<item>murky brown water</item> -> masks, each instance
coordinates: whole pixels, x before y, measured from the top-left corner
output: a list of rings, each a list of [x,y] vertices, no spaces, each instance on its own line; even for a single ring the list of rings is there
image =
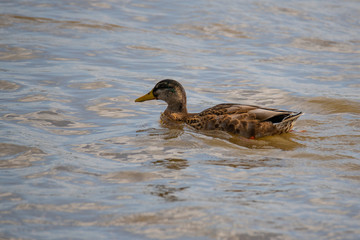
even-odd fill
[[[177,1],[119,1],[115,0],[67,1],[15,1],[0,2],[0,179],[0,239],[358,239],[360,232],[360,90],[360,34],[359,1]],[[189,110],[196,112],[222,102],[253,104],[304,112],[293,133],[256,140],[246,140],[221,132],[199,132],[185,126],[169,127],[159,124],[159,116],[166,106],[160,102],[134,103],[134,99],[149,91],[157,81],[165,78],[173,78],[181,82],[187,90]]]

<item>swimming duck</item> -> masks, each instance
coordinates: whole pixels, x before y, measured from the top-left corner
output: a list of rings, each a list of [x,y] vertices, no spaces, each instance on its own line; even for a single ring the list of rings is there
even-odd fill
[[[303,113],[261,107],[257,106],[232,103],[219,104],[213,107],[207,109],[199,113],[188,113],[186,103],[186,95],[185,90],[179,82],[171,79],[166,79],[158,82],[152,90],[143,96],[136,99],[135,102],[142,102],[155,99],[165,101],[168,105],[166,109],[161,115],[162,120],[166,119],[172,121],[185,123],[194,128],[200,130],[220,130],[225,131],[251,139],[289,132],[293,126],[295,122]]]

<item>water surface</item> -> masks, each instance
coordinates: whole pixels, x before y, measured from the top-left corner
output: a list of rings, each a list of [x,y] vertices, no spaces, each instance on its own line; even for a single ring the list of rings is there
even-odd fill
[[[196,1],[120,1],[114,0],[70,1],[15,1],[0,2],[0,178],[0,238],[7,239],[357,239],[360,234],[360,121],[359,72],[360,52],[359,2],[355,1]],[[234,102],[304,112],[292,133],[255,140],[248,140],[221,132],[199,132],[185,126],[170,127],[159,124],[159,115],[167,106],[161,102],[134,103],[134,99],[148,92],[156,82],[165,78],[172,78],[181,82],[187,91],[189,111],[196,112],[223,102]]]

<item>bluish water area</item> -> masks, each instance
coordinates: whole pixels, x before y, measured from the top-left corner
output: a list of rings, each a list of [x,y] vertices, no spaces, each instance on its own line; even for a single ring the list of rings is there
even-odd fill
[[[356,1],[283,1],[204,1],[170,1],[68,0],[62,1],[2,0],[0,7],[0,239],[358,239],[360,235],[360,38],[360,3]],[[186,126],[170,127],[159,123],[160,114],[166,107],[165,102],[155,101],[135,103],[135,99],[150,91],[158,81],[166,78],[177,79],[186,89],[189,112],[197,112],[220,103],[241,103],[304,112],[291,133],[259,139],[245,139],[223,132],[198,131]]]

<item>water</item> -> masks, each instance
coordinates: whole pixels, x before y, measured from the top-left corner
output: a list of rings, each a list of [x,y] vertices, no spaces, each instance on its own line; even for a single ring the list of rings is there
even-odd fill
[[[29,1],[13,0],[0,2],[0,159],[1,188],[0,193],[0,238],[5,239],[357,239],[360,234],[360,138],[359,55],[360,35],[359,2],[355,1],[142,1],[93,0],[89,1]],[[171,128],[159,124],[159,116],[166,106],[160,102],[135,103],[134,99],[148,92],[157,81],[165,78],[172,78],[181,82],[187,91],[189,111],[197,112],[222,102],[235,102],[304,112],[293,133],[256,140],[245,140],[222,132],[199,132],[184,126]]]

